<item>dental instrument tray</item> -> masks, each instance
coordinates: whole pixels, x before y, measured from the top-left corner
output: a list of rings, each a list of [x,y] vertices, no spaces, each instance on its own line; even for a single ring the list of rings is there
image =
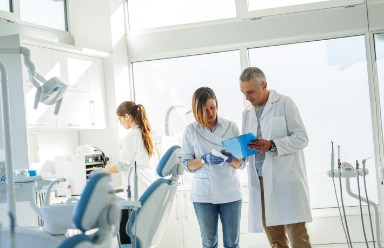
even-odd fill
[[[14,177],[14,181],[15,183],[19,183],[34,182],[42,179],[42,177],[40,176],[28,176],[26,177]]]

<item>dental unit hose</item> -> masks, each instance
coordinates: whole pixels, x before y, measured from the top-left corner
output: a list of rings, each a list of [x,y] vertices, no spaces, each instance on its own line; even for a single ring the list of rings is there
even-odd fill
[[[332,178],[334,178],[334,150],[333,141],[331,141],[331,168]]]
[[[341,222],[346,240],[349,248],[351,247],[348,241],[348,238],[345,226],[340,208],[339,200],[338,198],[337,191],[334,179],[334,177],[332,177],[333,184],[334,188],[337,205]],[[338,172],[339,182],[341,185],[341,172],[340,151],[340,146],[338,146]],[[331,154],[332,161],[331,162],[331,169],[333,165],[334,167],[334,155]],[[331,142],[332,146],[332,153],[334,153],[333,144],[333,142]],[[334,174],[332,171],[332,176],[334,176]]]
[[[334,154],[333,143],[331,140],[331,148],[332,146],[331,155],[331,165],[332,181],[333,183],[336,200],[337,205],[341,222],[343,228],[344,234],[348,244],[348,247],[350,247],[348,241],[347,235],[344,223],[341,212],[340,207],[339,201],[337,193],[337,191],[334,178]],[[339,176],[340,178],[340,164],[339,166],[339,171],[338,169]]]
[[[357,179],[358,194],[359,202],[360,213],[362,224],[362,226],[364,238],[367,248],[369,248],[369,247],[367,239],[365,227],[364,222],[362,206],[362,202],[361,198],[360,187],[359,175],[358,174]],[[357,159],[356,161],[356,172],[358,173],[359,168],[359,164]]]
[[[135,160],[134,167],[134,193],[135,201],[138,201],[138,182],[137,167],[136,161]]]
[[[341,178],[341,168],[340,151],[340,145],[338,145],[338,170],[339,178],[340,194],[341,202],[343,213],[346,230],[346,234],[347,238],[348,247],[353,248],[349,231],[349,228],[346,216],[345,207],[343,199],[342,183]]]
[[[130,168],[127,178],[127,190],[126,188],[127,194],[127,199],[130,200],[131,200],[132,194],[131,195],[131,190],[130,179],[133,168],[134,167],[130,167]]]
[[[371,211],[370,210],[370,203],[367,192],[366,178],[365,165],[366,161],[373,157],[370,157],[362,160],[363,172],[363,178],[365,193],[365,197],[367,200],[368,213],[369,217],[371,232],[372,237],[373,241],[374,248],[376,247],[376,245],[373,227]]]

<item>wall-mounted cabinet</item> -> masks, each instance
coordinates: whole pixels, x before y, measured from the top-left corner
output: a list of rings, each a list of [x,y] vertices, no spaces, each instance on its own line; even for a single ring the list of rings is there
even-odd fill
[[[106,128],[106,118],[104,88],[103,60],[100,58],[49,48],[33,45],[24,44],[31,52],[31,59],[36,67],[36,72],[43,76],[46,80],[54,76],[59,77],[70,86],[64,96],[60,111],[56,117],[54,114],[54,106],[47,106],[40,103],[38,109],[33,108],[35,94],[36,90],[30,81],[27,69],[23,67],[23,75],[25,92],[27,117],[28,128],[49,128],[72,129],[99,129]]]

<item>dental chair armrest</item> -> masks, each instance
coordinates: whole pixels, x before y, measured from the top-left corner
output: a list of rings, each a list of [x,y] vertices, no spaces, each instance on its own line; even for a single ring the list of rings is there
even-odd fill
[[[40,209],[36,204],[34,201],[30,201],[29,204],[30,202],[30,206],[36,213],[40,218],[44,218],[43,217],[42,213]]]

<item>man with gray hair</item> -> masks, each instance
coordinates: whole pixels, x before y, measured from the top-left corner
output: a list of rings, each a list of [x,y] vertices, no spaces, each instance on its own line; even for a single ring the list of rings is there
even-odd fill
[[[309,194],[306,171],[303,149],[308,145],[308,136],[297,107],[290,97],[280,94],[273,90],[268,90],[265,75],[261,69],[254,67],[247,67],[240,76],[240,88],[246,99],[252,104],[247,106],[243,113],[242,128],[243,133],[254,133],[258,141],[250,141],[248,147],[259,152],[255,155],[248,157],[249,205],[249,232],[260,232],[264,229],[272,248],[288,248],[290,243],[291,248],[304,248],[311,247],[305,223],[312,221],[309,199]]]

